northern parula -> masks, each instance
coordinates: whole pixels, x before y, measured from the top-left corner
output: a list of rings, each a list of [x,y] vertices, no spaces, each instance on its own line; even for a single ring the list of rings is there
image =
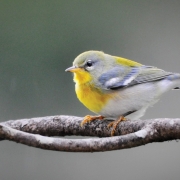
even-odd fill
[[[112,127],[111,135],[114,135],[116,128],[120,121],[124,120],[127,118],[132,120],[137,119],[143,116],[147,108],[152,105],[158,101],[160,96],[164,93],[171,89],[179,89],[180,85],[180,74],[165,71],[156,67],[143,65],[137,62],[120,57],[110,55],[100,51],[87,51],[74,58],[73,66],[65,70],[75,73],[74,74],[75,90],[78,98],[88,109],[100,116],[91,116],[87,115],[82,122],[81,126],[86,123],[96,119],[112,118],[116,120],[112,122],[107,126]]]

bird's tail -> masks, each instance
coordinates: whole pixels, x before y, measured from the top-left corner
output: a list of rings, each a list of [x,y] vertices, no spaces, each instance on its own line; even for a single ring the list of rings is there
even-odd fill
[[[178,73],[174,73],[169,76],[168,77],[169,80],[176,82],[177,88],[176,86],[172,89],[175,90],[179,90],[180,88],[180,74]]]
[[[176,87],[172,90],[179,90],[180,88],[180,87]]]

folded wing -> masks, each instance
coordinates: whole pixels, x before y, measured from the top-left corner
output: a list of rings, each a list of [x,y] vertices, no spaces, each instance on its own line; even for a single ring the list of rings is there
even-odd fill
[[[99,79],[99,81],[104,89],[118,89],[122,88],[139,84],[144,83],[161,80],[171,75],[173,75],[173,73],[164,71],[164,70],[151,66],[145,66],[143,65],[139,67],[116,67],[112,69],[107,72],[102,74]]]

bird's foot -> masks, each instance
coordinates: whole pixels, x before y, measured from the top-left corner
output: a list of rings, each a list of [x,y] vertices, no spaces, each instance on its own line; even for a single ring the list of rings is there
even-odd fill
[[[108,124],[108,128],[112,127],[111,136],[114,136],[114,134],[118,125],[121,121],[126,121],[127,120],[124,116],[120,116],[117,120],[115,120]]]
[[[81,123],[81,127],[85,124],[90,122],[94,120],[102,120],[105,118],[102,116],[94,116],[86,115]]]

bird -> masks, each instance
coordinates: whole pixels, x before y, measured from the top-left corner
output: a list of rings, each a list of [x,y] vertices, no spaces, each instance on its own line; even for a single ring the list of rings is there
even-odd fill
[[[77,56],[73,62],[73,65],[65,70],[67,72],[71,72],[74,74],[75,90],[77,97],[81,103],[85,106],[91,111],[97,115],[94,116],[88,115],[84,117],[83,121],[81,122],[81,126],[94,120],[103,120],[107,118],[112,118],[113,120],[108,126],[108,128],[112,128],[111,132],[111,136],[114,136],[117,127],[120,122],[128,119],[133,120],[141,118],[145,113],[148,107],[152,106],[159,100],[161,95],[168,91],[172,89],[180,89],[180,74],[176,73],[168,72],[153,66],[146,65],[124,58],[107,54],[101,51],[93,50],[89,50],[91,51],[86,51]]]

